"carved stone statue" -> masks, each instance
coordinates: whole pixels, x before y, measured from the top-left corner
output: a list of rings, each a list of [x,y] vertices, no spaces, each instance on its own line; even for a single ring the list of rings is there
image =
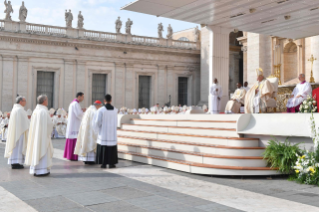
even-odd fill
[[[162,33],[164,31],[162,23],[161,22],[158,26],[158,36],[159,38],[163,38]]]
[[[24,4],[24,0],[22,3],[22,6],[20,7],[19,14],[19,18],[20,22],[25,22],[27,17],[28,11]]]
[[[7,4],[7,0],[5,0],[4,3],[4,4],[6,8],[4,12],[5,14],[6,12],[6,15],[5,20],[8,21],[12,21],[11,17],[11,13],[12,13],[14,12],[11,4],[11,0],[10,2],[9,0]]]
[[[194,40],[195,42],[199,42],[200,30],[199,31],[198,26],[196,26],[196,28],[194,30]]]
[[[82,14],[81,15],[81,11],[79,11],[78,18],[78,23],[77,28],[79,29],[83,29],[84,23],[84,18]]]
[[[119,33],[117,34],[121,33],[120,30],[121,32],[122,22],[120,19],[120,18],[119,16],[115,23],[116,25],[116,33]]]
[[[70,9],[68,13],[66,9],[65,15],[66,27],[71,28],[72,28],[73,14],[72,15],[71,11]]]
[[[128,21],[126,23],[126,34],[131,35],[131,27],[133,24],[133,23],[129,18]]]
[[[169,23],[169,25],[167,29],[167,39],[172,39],[173,33],[173,29]]]

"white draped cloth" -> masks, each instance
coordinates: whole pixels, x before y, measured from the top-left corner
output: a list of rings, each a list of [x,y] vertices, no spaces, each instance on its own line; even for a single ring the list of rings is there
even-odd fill
[[[47,107],[43,105],[37,105],[34,111],[32,116],[29,130],[27,151],[25,164],[30,166],[30,174],[35,174],[39,175],[49,173],[52,165],[53,149],[51,138],[51,133],[53,126],[52,120],[49,115]]]
[[[210,88],[210,95],[211,107],[209,109],[210,113],[213,114],[218,114],[220,111],[220,100],[218,100],[218,98],[222,98],[223,93],[222,90],[221,86],[219,84],[215,84],[214,82]]]
[[[84,113],[83,112],[79,103],[75,100],[70,104],[69,108],[68,119],[66,134],[66,138],[69,139],[76,139],[78,135],[82,118]]]
[[[312,96],[312,89],[311,84],[307,82],[305,82],[297,84],[292,93],[293,96],[294,94],[294,97],[290,98],[287,103],[287,108],[290,108],[295,107],[299,105],[305,100],[307,99],[307,96]],[[299,94],[301,97],[296,98]]]
[[[84,114],[80,127],[80,130],[77,139],[77,141],[74,154],[79,155],[78,160],[83,161],[88,161],[92,162],[95,161],[95,155],[97,144],[97,139],[98,135],[95,130],[94,132],[93,123],[94,117],[97,111],[96,107],[93,105],[88,108]]]
[[[55,137],[58,138],[64,138],[66,134],[67,124],[67,122],[63,117],[62,115],[60,118],[57,116],[55,116],[55,118],[53,120],[54,125],[55,129]]]
[[[19,104],[15,104],[12,110],[8,126],[8,130],[7,137],[5,152],[5,158],[9,158],[9,164],[13,164],[17,163],[22,164],[24,163],[24,155],[26,154],[27,142],[28,131],[30,123],[26,112],[23,107]]]
[[[117,117],[118,109],[114,108],[114,110],[107,110],[104,106],[97,111],[97,112],[94,118],[94,129],[98,134],[98,136],[97,143],[103,146],[116,146],[117,144]]]
[[[7,139],[8,128],[6,127],[5,126],[9,124],[9,120],[10,119],[6,118],[2,120],[0,125],[2,136],[2,141],[6,141]]]

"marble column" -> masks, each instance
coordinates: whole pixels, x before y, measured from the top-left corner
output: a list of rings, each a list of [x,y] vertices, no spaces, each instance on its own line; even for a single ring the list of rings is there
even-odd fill
[[[136,108],[138,104],[138,100],[136,101],[134,101],[135,95],[135,87],[137,79],[136,78],[133,64],[126,64],[126,66],[125,73],[126,71],[125,78],[125,103],[127,108]]]
[[[74,74],[75,71],[74,70],[75,61],[73,60],[65,60],[64,75],[64,99],[63,108],[68,108],[69,106],[69,105],[75,97],[75,86],[76,78]]]
[[[311,37],[311,53],[312,53],[314,58],[316,58],[318,59],[314,61],[313,66],[313,76],[315,80],[316,83],[319,82],[319,49],[319,36],[313,36],[315,37]],[[308,61],[309,58],[306,58],[307,63],[309,63],[309,74],[311,70],[311,62]],[[310,74],[309,75],[306,79],[308,82],[310,79]]]
[[[114,63],[115,69],[115,88],[114,95],[116,98],[114,103],[115,107],[120,108],[124,106],[125,106],[123,93],[125,93],[125,89],[124,84],[126,83],[123,83],[125,78],[125,64],[123,63]]]
[[[165,65],[157,65],[158,69],[157,79],[158,81],[157,86],[158,84],[157,101],[156,103],[159,103],[160,105],[161,106],[165,104],[168,98],[166,94],[167,92],[167,85],[166,72],[167,66]]]
[[[14,92],[14,56],[4,55],[3,54],[3,59],[2,74],[3,72],[2,79],[2,103],[1,107],[3,112],[11,111],[12,107],[14,103],[14,100],[16,96],[13,92]]]
[[[26,57],[18,57],[17,60],[17,94],[24,96],[27,98],[28,92],[28,58]],[[26,99],[28,100],[26,101],[31,103],[31,100]],[[27,106],[29,105],[28,103]]]

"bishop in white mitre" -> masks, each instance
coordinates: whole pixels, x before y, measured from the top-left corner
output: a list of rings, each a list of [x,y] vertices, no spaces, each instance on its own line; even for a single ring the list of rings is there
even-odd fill
[[[27,146],[27,139],[30,122],[24,109],[24,107],[26,104],[26,99],[19,95],[16,99],[16,104],[14,104],[11,114],[11,117],[8,125],[8,129],[6,145],[4,158],[8,158],[8,164],[11,165],[12,169],[23,169],[24,167],[23,165],[25,161],[25,157]]]
[[[74,154],[78,155],[78,161],[82,161],[86,164],[95,164],[96,156],[97,139],[98,135],[96,131],[95,131],[93,127],[94,122],[93,124],[94,117],[97,111],[102,105],[101,101],[95,101],[93,106],[92,104],[86,111],[82,119],[82,120],[78,136]]]
[[[30,174],[34,174],[34,176],[46,176],[50,174],[50,170],[52,166],[53,150],[51,139],[51,133],[53,128],[53,124],[47,108],[48,103],[48,99],[46,95],[40,95],[37,99],[38,104],[32,114],[30,126],[29,131],[27,148],[25,164],[30,166]]]
[[[75,147],[77,142],[77,139],[80,127],[81,121],[85,111],[84,108],[82,111],[80,104],[84,99],[84,95],[82,92],[78,92],[80,93],[77,93],[76,97],[73,101],[69,106],[69,111],[68,109],[69,114],[68,119],[66,134],[66,143],[64,153],[64,158],[66,158],[69,160],[73,161],[77,161],[78,160],[78,156],[74,154]]]
[[[305,74],[300,74],[298,78],[300,82],[301,83],[297,84],[292,93],[289,100],[288,101],[286,107],[287,105],[287,111],[288,113],[292,113],[299,112],[299,108],[305,99],[306,100],[308,96],[312,96],[312,88],[310,83],[305,81]]]
[[[60,139],[58,138],[65,138],[67,126],[67,122],[64,117],[63,115],[63,111],[62,109],[58,109],[55,116],[53,121],[54,125],[54,137]]]
[[[220,110],[220,101],[222,97],[223,93],[222,91],[222,87],[218,84],[218,81],[216,77],[214,80],[214,82],[210,88],[210,98],[211,104],[209,109],[209,113],[212,114],[219,114]]]
[[[4,116],[4,117],[1,122],[0,125],[2,137],[1,140],[2,138],[2,142],[6,142],[7,139],[8,127],[9,122],[10,118],[10,111],[9,113],[5,113]]]
[[[247,91],[243,88],[241,83],[237,83],[237,88],[234,93],[230,100],[228,102],[225,109],[225,113],[228,114],[236,113],[240,113],[240,107],[244,104],[246,92]]]
[[[263,74],[263,70],[260,68],[256,70],[257,76],[257,81],[250,89],[247,93],[245,99],[245,113],[255,113],[266,112],[267,106],[266,108],[266,103],[272,96],[274,92],[274,89],[271,83],[265,78]]]
[[[94,118],[94,129],[98,134],[97,145],[97,149],[96,164],[102,164],[100,168],[106,168],[106,165],[109,165],[109,168],[115,168],[118,162],[117,145],[117,116],[118,110],[111,105],[112,99],[111,95],[106,95],[104,100],[105,106],[100,108]]]

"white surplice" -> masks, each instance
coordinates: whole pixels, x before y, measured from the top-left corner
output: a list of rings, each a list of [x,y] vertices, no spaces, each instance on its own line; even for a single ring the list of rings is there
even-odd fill
[[[97,139],[98,135],[97,134],[95,130],[94,132],[93,123],[94,117],[97,111],[96,107],[93,105],[91,105],[84,114],[81,124],[74,153],[75,154],[79,156],[78,159],[80,161],[84,161],[91,162],[95,161],[95,155],[97,144]]]
[[[22,164],[24,163],[24,156],[26,152],[28,131],[30,123],[26,112],[23,107],[19,104],[15,104],[12,110],[8,126],[8,129],[5,152],[5,158],[9,158],[9,164],[13,164],[17,163]]]
[[[2,120],[0,125],[2,136],[2,141],[6,141],[7,139],[8,127],[4,127],[9,124],[9,120],[10,119],[6,118]]]
[[[222,91],[222,89],[220,85],[214,83],[210,88],[210,95],[211,107],[209,108],[210,114],[218,114],[220,111],[220,100],[217,99],[219,98],[221,99],[223,94]]]
[[[44,174],[49,173],[52,165],[53,149],[51,139],[51,133],[53,125],[51,118],[49,115],[47,107],[43,105],[37,105],[37,106],[32,115],[31,120],[29,131],[26,158],[25,164],[30,166],[30,174]]]
[[[104,107],[101,107],[97,112],[94,118],[94,129],[97,133],[98,131],[98,136],[97,143],[103,146],[116,146],[117,144],[117,117],[118,109],[114,108],[114,110],[108,110]]]
[[[293,91],[291,95],[294,95],[294,97],[289,99],[286,106],[289,108],[295,107],[299,105],[305,100],[307,99],[307,96],[312,96],[312,88],[310,83],[306,82],[302,83],[297,84]],[[301,97],[297,98],[295,98],[299,95],[301,95]]]
[[[82,118],[84,113],[83,112],[80,105],[77,101],[74,100],[70,105],[69,107],[68,120],[66,134],[66,138],[69,139],[76,139],[78,135]]]

